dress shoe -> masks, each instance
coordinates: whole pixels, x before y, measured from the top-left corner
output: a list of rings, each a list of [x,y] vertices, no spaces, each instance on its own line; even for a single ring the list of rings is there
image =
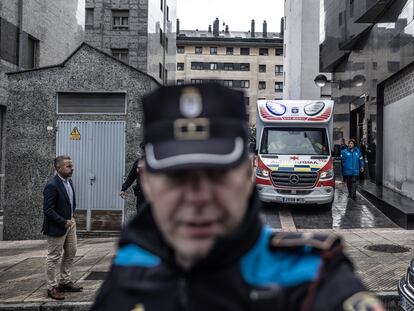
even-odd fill
[[[59,284],[58,289],[59,291],[64,292],[80,292],[84,289],[82,288],[84,287],[76,285],[72,282],[70,282],[66,284]]]
[[[65,299],[64,294],[57,289],[57,287],[55,287],[50,290],[47,291],[48,298],[49,297],[50,297],[56,300],[63,300]]]

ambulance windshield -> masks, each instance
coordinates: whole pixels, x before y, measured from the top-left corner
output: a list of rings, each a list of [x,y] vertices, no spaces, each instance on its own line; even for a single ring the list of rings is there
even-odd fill
[[[293,155],[329,155],[329,149],[326,130],[324,129],[296,128],[294,129],[288,128],[264,128],[260,149],[261,154]]]

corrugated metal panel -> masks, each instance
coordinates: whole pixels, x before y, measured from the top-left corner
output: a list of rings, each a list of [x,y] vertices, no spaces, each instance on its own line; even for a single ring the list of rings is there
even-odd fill
[[[90,185],[89,181],[90,169],[90,164],[89,147],[91,138],[88,134],[88,121],[57,121],[57,138],[56,155],[68,155],[73,159],[74,172],[72,178],[75,190],[77,209],[88,209],[89,203],[89,199]],[[76,126],[80,134],[80,140],[70,140],[71,133]]]
[[[125,153],[125,122],[121,121],[96,121],[90,123],[91,127],[92,143],[92,158],[91,169],[94,179],[93,186],[91,190],[91,209],[96,210],[117,210],[122,209],[124,201],[118,195],[122,185],[124,173]]]
[[[75,171],[74,170],[73,181],[77,198],[77,208],[81,209],[100,210],[122,210],[124,202],[118,195],[122,184],[125,171],[125,121],[58,121],[57,148],[57,154],[66,154],[72,157]],[[80,131],[80,140],[71,140],[70,135],[75,126]]]

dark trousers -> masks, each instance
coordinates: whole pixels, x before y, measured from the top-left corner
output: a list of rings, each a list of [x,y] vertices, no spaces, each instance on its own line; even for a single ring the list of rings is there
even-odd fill
[[[357,176],[351,175],[347,175],[346,177],[345,175],[348,190],[348,194],[353,198],[357,197],[356,196],[357,182]]]
[[[136,205],[137,213],[139,213],[140,212],[142,207],[143,207],[145,202],[146,202],[145,198],[142,192],[143,191],[139,191],[137,194],[136,199]]]

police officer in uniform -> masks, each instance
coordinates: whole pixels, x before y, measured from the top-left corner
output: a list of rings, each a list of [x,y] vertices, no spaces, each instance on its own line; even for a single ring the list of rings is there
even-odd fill
[[[162,87],[144,98],[145,162],[141,170],[141,182],[149,205],[123,231],[112,267],[96,298],[92,310],[174,311],[178,310],[197,311],[284,310],[383,310],[380,303],[368,293],[354,273],[350,262],[343,252],[343,245],[339,236],[309,233],[305,234],[274,232],[260,222],[258,198],[252,179],[252,168],[247,149],[247,128],[243,94],[216,84],[202,84]]]

